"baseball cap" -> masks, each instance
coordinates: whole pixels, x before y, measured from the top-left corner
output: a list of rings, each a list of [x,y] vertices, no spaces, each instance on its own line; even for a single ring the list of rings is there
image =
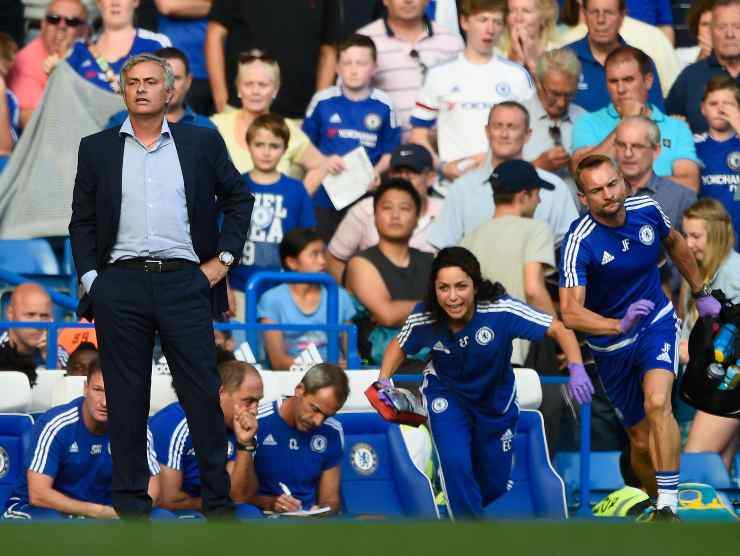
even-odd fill
[[[408,143],[401,145],[393,151],[391,155],[390,166],[392,168],[407,167],[419,173],[429,170],[433,168],[433,160],[431,155],[425,147],[417,144]]]
[[[538,188],[549,190],[554,190],[554,185],[540,178],[534,166],[529,162],[522,160],[507,160],[497,165],[488,180],[496,192],[509,193],[517,193],[523,191],[527,191]]]

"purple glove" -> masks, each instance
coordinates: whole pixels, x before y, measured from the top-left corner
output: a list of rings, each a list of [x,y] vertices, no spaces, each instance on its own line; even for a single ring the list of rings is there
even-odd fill
[[[643,317],[647,315],[656,307],[652,301],[645,299],[640,299],[629,306],[624,316],[620,322],[620,330],[625,334],[629,332]]]
[[[699,316],[703,318],[708,317],[717,317],[719,314],[721,309],[721,305],[719,301],[711,295],[704,295],[706,296],[701,296],[696,299],[696,306]]]
[[[378,399],[380,400],[388,406],[394,409],[394,405],[386,393],[386,389],[392,390],[394,387],[390,379],[379,378],[376,382],[380,384],[382,388],[378,390]]]
[[[579,363],[570,363],[567,365],[570,375],[570,379],[568,385],[568,392],[571,398],[576,400],[579,404],[590,403],[594,392],[593,386],[587,374],[584,366]]]

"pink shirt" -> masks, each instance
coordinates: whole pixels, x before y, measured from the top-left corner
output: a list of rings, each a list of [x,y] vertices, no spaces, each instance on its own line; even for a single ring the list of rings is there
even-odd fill
[[[349,210],[338,227],[333,236],[328,248],[331,254],[339,260],[346,261],[359,252],[375,245],[380,241],[374,221],[374,207],[372,198],[366,198],[359,202]],[[434,254],[436,250],[426,240],[431,225],[436,217],[442,211],[443,199],[429,197],[427,201],[427,211],[420,218],[409,245],[418,250]]]
[[[42,65],[48,54],[40,37],[37,37],[17,53],[14,63],[8,75],[8,87],[16,94],[21,109],[35,109],[41,101],[46,83],[49,76],[43,72]]]
[[[374,78],[374,85],[389,94],[402,126],[405,130],[409,130],[409,118],[414,107],[416,99],[424,82],[425,70],[455,57],[465,47],[459,35],[431,22],[431,34],[428,28],[415,43],[408,42],[394,35],[385,19],[381,18],[361,28],[356,32],[371,37],[376,45],[378,56],[378,65]],[[412,50],[417,56],[411,55]]]

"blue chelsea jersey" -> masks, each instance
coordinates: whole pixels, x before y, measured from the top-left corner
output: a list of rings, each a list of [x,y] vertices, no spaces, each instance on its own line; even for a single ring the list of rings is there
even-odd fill
[[[707,133],[694,136],[695,144],[698,157],[702,160],[700,198],[711,197],[721,202],[730,215],[733,227],[736,232],[736,250],[740,251],[740,139],[736,135],[725,141],[716,141]]]
[[[323,472],[340,464],[344,448],[343,430],[341,424],[334,418],[327,418],[322,425],[309,432],[302,432],[288,425],[279,414],[280,401],[261,403],[258,410],[257,448],[254,458],[255,469],[259,483],[258,495],[269,496],[278,496],[284,493],[278,483],[284,483],[290,490],[293,496],[301,501],[303,509],[308,509],[317,502],[317,490],[320,478]]]
[[[112,461],[108,434],[94,434],[86,428],[81,414],[84,398],[80,397],[66,404],[52,408],[39,418],[31,432],[31,437],[24,459],[24,469],[53,477],[53,488],[65,495],[76,500],[107,505],[111,504]],[[28,503],[28,486],[26,473],[23,473],[11,497],[13,501]],[[151,434],[148,430],[148,461],[151,475],[159,474],[159,467],[153,452]]]
[[[199,497],[201,484],[198,464],[192,440],[184,410],[179,402],[174,402],[156,413],[150,420],[150,427],[154,440],[154,446],[157,461],[162,464],[182,473],[182,490],[192,497]],[[227,429],[227,461],[233,461],[236,457],[236,440],[233,431]]]
[[[552,323],[552,317],[508,296],[502,296],[494,301],[478,302],[473,318],[458,332],[453,333],[445,323],[436,321],[423,303],[416,305],[397,337],[401,349],[408,355],[413,355],[425,347],[431,348],[431,356],[434,367],[434,373],[445,386],[474,409],[482,413],[494,416],[505,415],[515,407],[515,380],[511,364],[512,340],[516,338],[537,341],[543,338]]]
[[[618,227],[611,227],[599,224],[588,213],[572,223],[561,250],[560,273],[560,286],[566,288],[586,286],[585,308],[605,317],[622,319],[629,305],[641,299],[648,299],[656,305],[654,311],[642,320],[646,323],[652,323],[672,313],[672,305],[661,288],[659,265],[662,255],[662,241],[671,231],[670,221],[656,202],[647,196],[636,196],[625,200],[626,218],[624,224]],[[614,344],[625,338],[621,336],[595,336],[589,338],[589,343],[599,348]],[[631,335],[638,331],[636,326]]]

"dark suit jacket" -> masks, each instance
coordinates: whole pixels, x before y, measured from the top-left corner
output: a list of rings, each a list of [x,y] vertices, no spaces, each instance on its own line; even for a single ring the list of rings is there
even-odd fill
[[[239,262],[249,230],[254,199],[245,182],[230,160],[223,139],[215,130],[184,124],[168,124],[175,143],[183,176],[193,249],[202,263],[225,251],[230,251]],[[101,271],[107,264],[117,236],[121,210],[123,157],[125,140],[114,127],[83,138],[80,143],[69,230],[76,269],[80,277],[91,270]],[[212,288],[211,301],[214,317],[220,317],[228,308],[225,280]],[[89,319],[93,316],[91,299],[85,294],[80,301],[77,313]],[[219,230],[219,213],[223,213],[223,221]]]

